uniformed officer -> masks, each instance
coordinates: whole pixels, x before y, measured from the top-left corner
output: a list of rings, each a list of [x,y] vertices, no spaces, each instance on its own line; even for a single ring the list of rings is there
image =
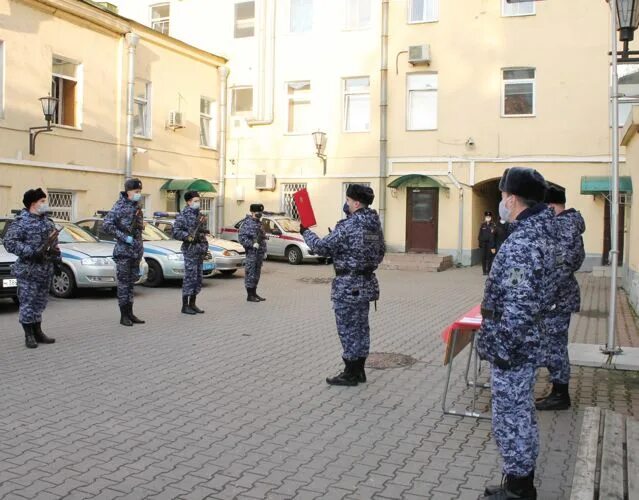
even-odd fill
[[[118,301],[121,313],[120,324],[131,327],[135,323],[146,323],[134,315],[133,310],[134,292],[134,284],[139,278],[140,261],[143,257],[143,248],[142,233],[144,228],[143,213],[139,203],[141,199],[142,183],[138,178],[130,178],[125,181],[124,188],[114,206],[104,219],[103,230],[115,237],[116,243],[113,252],[113,256],[116,263],[117,287]]]
[[[27,190],[23,197],[24,208],[10,225],[4,238],[4,245],[7,251],[19,257],[12,267],[18,283],[19,319],[25,333],[25,343],[27,348],[38,348],[38,343],[47,344],[55,343],[55,339],[46,336],[41,329],[42,314],[46,307],[53,273],[58,273],[61,260],[57,236],[59,232],[52,221],[46,215],[49,210],[46,193],[40,188]]]
[[[187,204],[182,211],[176,218],[173,230],[173,237],[184,242],[181,248],[184,255],[185,269],[182,291],[182,313],[192,315],[205,312],[196,305],[196,298],[202,287],[202,276],[204,258],[208,250],[208,243],[206,235],[210,233],[206,226],[206,217],[200,213],[200,194],[196,191],[189,191],[184,194],[184,199]]]
[[[571,404],[569,393],[570,365],[568,354],[568,334],[571,313],[580,311],[580,294],[579,285],[574,274],[581,266],[585,258],[585,253],[582,235],[585,230],[585,221],[579,212],[571,208],[566,211],[566,198],[565,191],[555,186],[550,186],[546,194],[546,202],[556,214],[555,221],[558,248],[560,260],[557,270],[558,292],[555,309],[546,316],[545,323],[547,356],[546,363],[553,386],[550,394],[536,402],[536,409],[541,410],[564,410],[569,408]]]
[[[364,367],[369,353],[370,341],[369,312],[370,302],[379,299],[379,285],[375,271],[384,258],[385,246],[380,220],[377,212],[368,206],[374,201],[374,192],[370,187],[352,183],[347,189],[346,200],[351,215],[339,222],[331,233],[322,239],[305,227],[301,226],[300,231],[311,251],[320,256],[332,257],[336,273],[332,286],[331,297],[335,314],[338,334],[343,348],[342,358],[345,365],[344,369],[338,376],[326,378],[327,383],[333,385],[355,386],[361,382],[367,382]]]
[[[247,292],[247,301],[252,302],[258,302],[267,300],[257,294],[257,287],[259,282],[263,260],[266,253],[266,235],[261,220],[265,207],[261,204],[250,204],[250,214],[247,215],[241,226],[238,237],[239,243],[242,244],[246,251],[245,266],[245,285]]]
[[[492,212],[487,210],[484,214],[484,220],[480,227],[478,238],[482,265],[483,275],[487,275],[490,271],[495,253],[496,253],[496,226],[492,220]]]
[[[477,340],[477,351],[481,358],[492,363],[492,420],[493,433],[503,461],[504,480],[500,486],[487,486],[484,497],[495,500],[518,499],[535,499],[534,473],[539,446],[538,432],[533,393],[537,368],[543,363],[542,336],[544,315],[553,308],[557,286],[555,282],[556,250],[553,216],[543,202],[546,188],[546,181],[537,171],[529,168],[513,167],[504,172],[499,185],[502,197],[499,209],[501,218],[512,223],[510,234],[497,255],[486,283],[482,305],[482,321]]]

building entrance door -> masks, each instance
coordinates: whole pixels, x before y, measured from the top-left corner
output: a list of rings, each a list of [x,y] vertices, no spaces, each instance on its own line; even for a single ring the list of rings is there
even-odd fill
[[[436,253],[437,249],[438,219],[438,188],[407,188],[407,218],[406,225],[407,231],[406,248],[407,252]]]

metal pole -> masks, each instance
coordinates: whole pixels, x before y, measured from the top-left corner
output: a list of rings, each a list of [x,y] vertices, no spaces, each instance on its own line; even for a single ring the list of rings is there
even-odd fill
[[[607,354],[617,354],[622,351],[615,343],[616,325],[616,307],[618,259],[618,225],[619,203],[619,140],[618,91],[617,58],[617,9],[616,0],[610,0],[611,10],[611,50],[612,60],[611,64],[612,80],[611,85],[612,145],[611,206],[611,244],[610,257],[611,273],[610,296],[607,343],[603,351]]]
[[[127,113],[126,126],[126,144],[125,167],[125,179],[131,178],[132,174],[133,142],[133,132],[134,95],[135,75],[135,67],[136,49],[140,39],[139,35],[129,31],[125,36],[128,47],[128,60],[127,83],[127,104],[126,109]]]
[[[386,218],[386,189],[387,173],[386,166],[388,153],[387,152],[387,144],[388,140],[387,131],[388,107],[388,43],[389,21],[389,0],[382,0],[382,7],[381,28],[380,81],[380,124],[379,169],[380,184],[378,196],[379,202],[379,214],[382,226],[382,230],[386,228],[385,220]]]
[[[228,79],[229,71],[227,66],[222,66],[218,68],[219,80],[219,122],[218,135],[218,163],[219,177],[218,192],[216,201],[217,209],[217,216],[216,227],[213,228],[214,233],[219,236],[224,225],[224,212],[226,192],[226,182],[225,182],[227,154],[227,119]]]

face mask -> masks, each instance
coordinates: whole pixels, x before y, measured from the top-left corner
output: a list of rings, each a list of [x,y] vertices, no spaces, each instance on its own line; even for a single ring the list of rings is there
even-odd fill
[[[485,222],[491,222],[492,218],[491,220],[491,217],[485,217]]]
[[[192,208],[195,209],[199,209],[200,207],[200,202],[193,202],[191,205]]]
[[[263,215],[261,212],[256,212],[254,215],[256,219],[261,219]]]
[[[506,207],[505,204],[505,200],[501,200],[499,206],[499,212],[500,218],[506,221],[510,221],[511,214],[511,210]]]
[[[134,193],[131,198],[132,201],[136,202],[141,200],[142,195],[139,193]]]
[[[42,215],[49,211],[49,206],[47,203],[43,203],[37,207],[37,210],[38,214]]]
[[[350,215],[350,209],[348,203],[345,202],[343,206],[343,211],[346,216]]]

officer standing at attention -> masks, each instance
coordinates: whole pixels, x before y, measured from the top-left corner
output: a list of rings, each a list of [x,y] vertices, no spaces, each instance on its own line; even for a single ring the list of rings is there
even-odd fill
[[[244,247],[246,252],[245,267],[245,285],[247,292],[247,301],[252,302],[258,302],[267,300],[257,294],[257,286],[259,282],[263,260],[266,252],[266,235],[262,225],[261,219],[263,215],[264,207],[262,204],[250,204],[250,214],[247,215],[241,226],[238,237],[239,242]]]
[[[478,237],[483,274],[485,277],[490,271],[494,256],[496,252],[496,227],[492,219],[492,212],[486,211],[484,214],[484,222],[481,224]]]
[[[58,271],[61,260],[57,237],[58,231],[53,222],[46,215],[49,210],[46,193],[40,188],[27,190],[23,197],[24,207],[9,226],[3,242],[7,251],[19,257],[12,267],[18,281],[19,321],[22,325],[25,333],[25,343],[27,348],[38,348],[38,343],[47,344],[55,343],[55,339],[47,337],[41,329],[42,314],[46,307],[54,268]]]
[[[336,273],[332,286],[331,297],[335,314],[338,333],[343,349],[342,357],[345,367],[341,374],[325,379],[329,385],[355,386],[359,383],[367,381],[364,366],[369,353],[370,341],[369,312],[370,302],[379,299],[379,285],[375,271],[384,258],[385,250],[384,238],[379,217],[376,211],[368,207],[374,201],[374,192],[370,187],[353,183],[347,189],[346,200],[351,215],[337,224],[332,232],[322,239],[307,228],[301,226],[300,231],[311,251],[320,256],[332,257]]]
[[[546,188],[546,181],[537,171],[529,168],[513,167],[504,172],[499,185],[502,197],[499,209],[501,218],[512,223],[510,235],[496,255],[492,270],[486,282],[482,306],[482,322],[476,345],[480,358],[491,362],[492,396],[492,430],[503,461],[504,478],[500,486],[487,486],[484,498],[495,500],[518,499],[536,499],[534,474],[539,448],[539,440],[533,393],[537,369],[544,361],[542,338],[544,316],[553,308],[557,290],[555,278],[556,251],[553,216],[543,202]]]
[[[556,308],[545,317],[545,321],[547,357],[546,362],[553,388],[550,394],[536,402],[536,410],[567,410],[571,404],[569,393],[570,365],[568,353],[568,334],[571,313],[580,311],[580,289],[574,274],[581,266],[585,258],[585,253],[582,235],[585,230],[585,221],[579,212],[571,208],[566,211],[566,200],[565,191],[555,186],[550,186],[546,194],[546,202],[553,210],[560,261],[557,270],[558,290]]]
[[[174,238],[183,241],[181,249],[184,255],[185,269],[182,291],[182,313],[192,315],[205,312],[196,305],[196,296],[200,293],[202,286],[203,259],[208,251],[208,242],[206,236],[210,232],[206,227],[206,217],[200,214],[200,194],[196,191],[189,191],[184,194],[184,199],[187,204],[182,211],[176,218],[173,230]]]
[[[104,219],[103,230],[115,237],[116,243],[113,252],[113,256],[116,263],[117,293],[121,315],[120,324],[126,326],[131,326],[135,323],[146,323],[133,314],[134,285],[139,277],[140,262],[143,257],[143,251],[142,233],[144,228],[143,213],[138,203],[141,199],[142,182],[137,177],[125,180],[124,189],[120,194],[119,198]]]

